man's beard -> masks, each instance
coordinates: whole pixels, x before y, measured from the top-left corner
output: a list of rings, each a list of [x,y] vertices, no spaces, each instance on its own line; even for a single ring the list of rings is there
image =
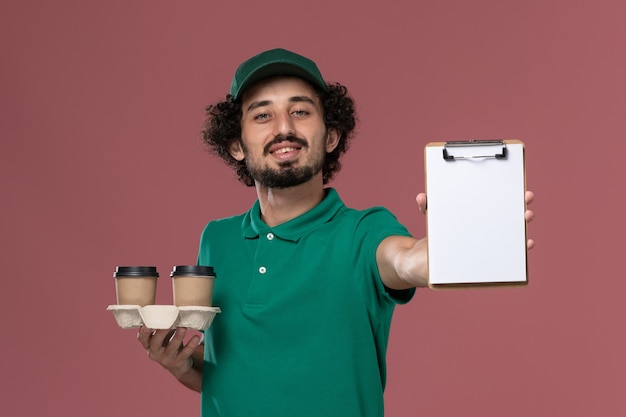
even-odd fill
[[[246,167],[251,177],[256,181],[265,187],[281,189],[297,186],[305,183],[310,180],[323,169],[325,155],[322,151],[320,155],[314,155],[314,158],[309,165],[298,167],[292,167],[293,162],[289,161],[279,163],[280,168],[274,169],[268,167],[254,166],[250,162],[250,158],[245,158]],[[272,144],[281,142],[287,140],[293,141],[301,144],[303,148],[309,145],[304,140],[293,137],[279,137],[266,146],[266,152]],[[244,151],[247,155],[247,150],[244,146]]]
[[[256,169],[247,165],[250,174],[257,182],[266,187],[271,188],[283,189],[300,185],[310,180],[313,176],[319,172],[321,168],[316,170],[310,166],[305,166],[296,168],[290,167],[279,169],[264,168]],[[286,162],[285,166],[292,164],[288,162]]]

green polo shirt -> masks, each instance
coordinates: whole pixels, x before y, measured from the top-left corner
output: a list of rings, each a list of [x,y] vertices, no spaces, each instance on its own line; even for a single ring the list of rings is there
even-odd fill
[[[334,189],[328,189],[325,199],[310,211],[288,222],[275,227],[269,227],[261,220],[258,200],[246,214],[210,222],[202,233],[198,263],[215,267],[216,277],[213,301],[222,311],[205,334],[205,345],[202,398],[202,417],[383,417],[383,394],[386,373],[385,356],[394,304],[410,301],[414,290],[389,293],[380,280],[375,255],[379,243],[390,235],[410,235],[388,210],[378,207],[362,211],[346,208]]]

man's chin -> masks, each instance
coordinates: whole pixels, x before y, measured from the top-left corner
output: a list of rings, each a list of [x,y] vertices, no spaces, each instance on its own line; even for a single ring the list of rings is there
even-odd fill
[[[311,180],[315,174],[312,169],[308,167],[297,169],[290,168],[279,170],[281,171],[268,170],[258,175],[253,176],[254,179],[261,184],[269,188],[285,189],[301,185]]]

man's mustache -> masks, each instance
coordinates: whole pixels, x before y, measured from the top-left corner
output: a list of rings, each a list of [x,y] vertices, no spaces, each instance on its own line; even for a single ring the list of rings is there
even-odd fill
[[[269,149],[273,146],[282,142],[287,142],[285,141],[296,143],[304,147],[308,146],[307,141],[301,138],[291,135],[286,136],[282,135],[277,136],[264,147],[264,153],[269,155]]]

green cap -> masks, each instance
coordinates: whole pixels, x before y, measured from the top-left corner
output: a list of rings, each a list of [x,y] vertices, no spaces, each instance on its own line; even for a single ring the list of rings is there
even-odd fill
[[[241,64],[237,69],[230,88],[230,93],[236,100],[240,100],[242,93],[253,84],[265,78],[281,75],[290,76],[295,76],[306,80],[322,90],[326,90],[326,84],[319,70],[313,61],[305,57],[281,48],[266,51],[254,56]]]

